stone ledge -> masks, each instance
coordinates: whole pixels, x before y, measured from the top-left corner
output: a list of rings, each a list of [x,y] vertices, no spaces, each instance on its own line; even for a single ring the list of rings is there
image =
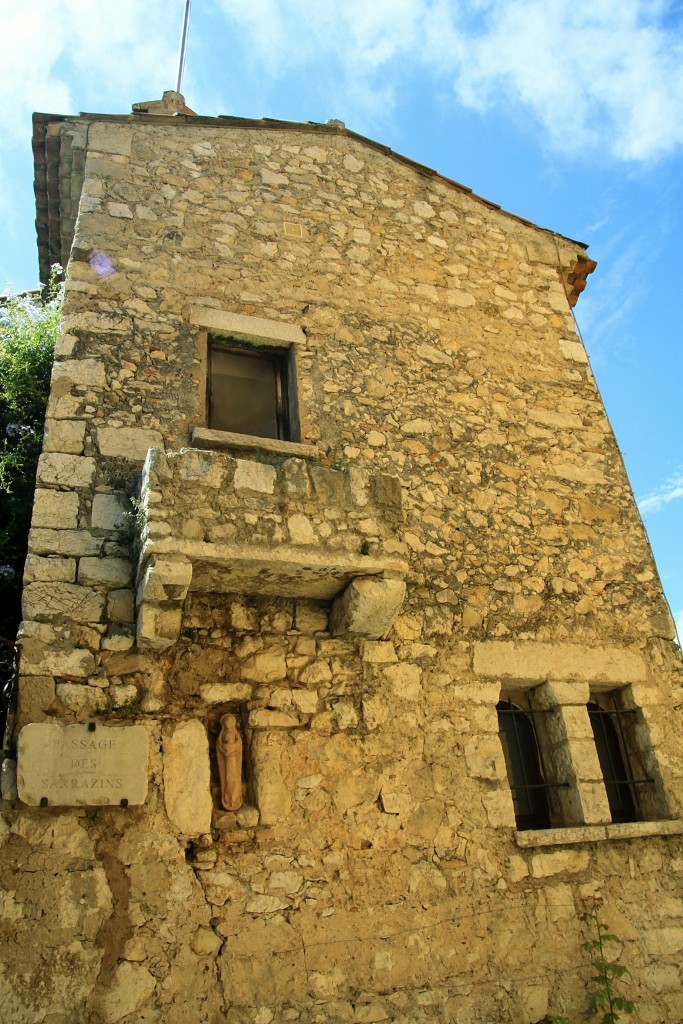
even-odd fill
[[[217,430],[201,427],[193,428],[191,436],[191,444],[193,448],[212,450],[233,450],[263,452],[268,452],[296,458],[315,458],[319,453],[316,446],[293,442]]]
[[[683,819],[667,820],[622,823],[588,826],[578,826],[529,831],[515,831],[514,836],[516,845],[523,848],[534,848],[597,842],[607,840],[630,839],[650,836],[683,835]]]
[[[292,324],[239,314],[192,303],[190,310],[190,323],[215,333],[258,344],[274,346],[287,346],[305,343],[306,336],[302,328]]]

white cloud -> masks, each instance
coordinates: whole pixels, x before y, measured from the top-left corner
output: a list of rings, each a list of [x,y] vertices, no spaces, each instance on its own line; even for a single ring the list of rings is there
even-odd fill
[[[664,28],[668,5],[662,0],[593,0],[585,6],[570,0],[366,0],[218,0],[233,25],[241,25],[248,37],[247,47],[269,75],[279,77],[295,66],[336,66],[341,94],[360,82],[370,99],[374,89],[383,89],[386,102],[392,103],[392,90],[409,71],[420,70],[452,82],[457,102],[476,109],[521,109],[531,113],[554,148],[567,154],[599,149],[621,160],[640,161],[658,158],[683,144],[683,42],[676,28]]]
[[[159,97],[164,88],[174,87],[181,10],[179,6],[177,19],[169,19],[167,5],[161,0],[119,0],[114,4],[95,3],[91,0],[23,0],[3,21],[3,58],[0,64],[0,131],[14,144],[27,139],[32,110],[72,114],[74,103],[82,102],[92,111],[99,102],[108,111],[128,112],[133,101]],[[80,92],[67,84],[75,81],[79,82]],[[139,95],[140,89],[151,90],[151,95]]]
[[[648,495],[638,500],[638,504],[641,514],[654,513],[660,511],[663,507],[672,502],[683,499],[683,469],[679,469],[662,485]]]

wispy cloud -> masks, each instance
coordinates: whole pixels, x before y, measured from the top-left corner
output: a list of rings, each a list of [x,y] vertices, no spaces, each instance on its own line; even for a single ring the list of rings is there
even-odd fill
[[[303,0],[217,0],[233,26],[240,25],[248,38],[248,49],[259,58],[266,73],[277,78],[295,66],[337,67],[341,93],[361,82],[369,100],[376,88],[384,89],[386,103],[391,104],[395,90],[408,72],[418,69],[452,85],[454,102],[483,111],[493,107],[529,111],[553,148],[568,155],[597,149],[621,161],[650,161],[671,152],[683,144],[683,42],[677,27],[666,22],[669,6],[664,0],[593,0],[589,5],[577,5],[574,0],[401,0],[331,0],[316,4]]]
[[[658,488],[642,498],[638,499],[638,504],[641,514],[656,513],[671,502],[683,499],[683,466]]]
[[[31,111],[36,110],[65,113],[73,112],[74,102],[91,108],[96,103],[107,103],[107,108],[125,112],[133,101],[161,95],[162,90],[173,86],[180,17],[169,19],[167,4],[160,0],[146,0],[144,6],[136,0],[119,0],[114,4],[94,3],[90,0],[24,0],[3,17],[3,55],[0,67],[0,128],[5,139],[15,144],[26,139]],[[82,96],[66,83],[81,81]],[[137,95],[141,88],[153,90],[149,97]]]

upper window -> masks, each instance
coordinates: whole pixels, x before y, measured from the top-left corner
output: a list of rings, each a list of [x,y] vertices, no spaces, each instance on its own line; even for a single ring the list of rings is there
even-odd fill
[[[208,426],[213,429],[266,438],[274,438],[287,441],[294,440],[290,412],[290,358],[288,350],[241,346],[212,340],[209,349]]]

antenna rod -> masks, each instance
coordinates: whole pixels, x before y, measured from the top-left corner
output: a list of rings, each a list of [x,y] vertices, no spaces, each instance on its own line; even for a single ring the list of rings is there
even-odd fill
[[[176,92],[181,93],[182,80],[184,69],[187,38],[190,12],[191,0],[185,0],[184,12],[178,64],[178,71],[176,88]]]

